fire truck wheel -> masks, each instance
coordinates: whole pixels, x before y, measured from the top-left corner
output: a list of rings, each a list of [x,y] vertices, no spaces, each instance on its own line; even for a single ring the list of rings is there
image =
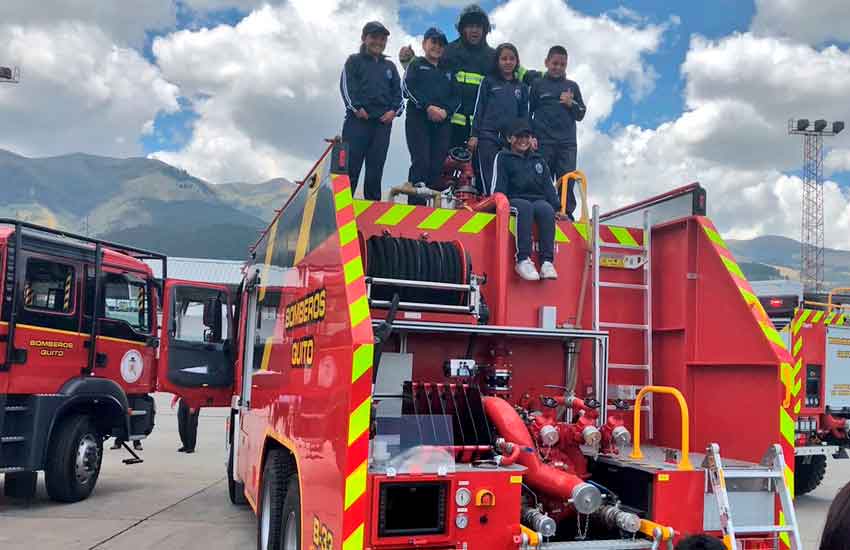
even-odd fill
[[[290,474],[290,460],[283,450],[275,449],[269,452],[263,471],[258,514],[258,550],[280,550],[280,545],[282,538],[282,512],[286,496],[287,480]]]
[[[247,504],[247,500],[244,495],[244,484],[235,480],[233,476],[234,455],[234,449],[232,443],[228,447],[227,477],[228,487],[228,492],[231,503],[235,505],[243,505]]]
[[[300,550],[301,546],[301,523],[300,496],[297,476],[291,475],[288,481],[286,495],[283,508],[282,538],[280,546],[282,550]]]
[[[45,479],[48,495],[52,500],[62,502],[76,502],[87,498],[94,488],[100,472],[103,452],[103,440],[88,415],[72,415],[62,420],[55,429],[49,445],[48,459],[45,470]]]
[[[806,494],[816,489],[821,483],[825,475],[827,463],[826,456],[811,456],[810,462],[806,463],[802,457],[796,457],[795,462],[795,470],[794,474],[795,482],[795,495],[801,495]]]

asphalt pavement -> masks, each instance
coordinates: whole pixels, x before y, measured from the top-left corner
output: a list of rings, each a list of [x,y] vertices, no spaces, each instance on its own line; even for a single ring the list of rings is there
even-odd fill
[[[203,410],[200,418],[197,452],[190,455],[175,452],[179,446],[176,413],[169,408],[170,396],[160,394],[157,398],[157,425],[151,437],[144,441],[144,464],[126,466],[120,461],[127,456],[125,451],[106,451],[101,475],[93,495],[85,501],[73,504],[57,504],[49,500],[41,480],[36,498],[30,503],[0,501],[0,549],[78,550],[141,549],[171,550],[184,549],[223,550],[244,550],[256,546],[256,520],[250,508],[233,506],[229,503],[224,475],[224,427],[227,411],[220,409]],[[830,460],[826,481],[814,493],[796,499],[805,550],[816,550],[827,509],[837,490],[850,480],[850,460],[838,461]]]

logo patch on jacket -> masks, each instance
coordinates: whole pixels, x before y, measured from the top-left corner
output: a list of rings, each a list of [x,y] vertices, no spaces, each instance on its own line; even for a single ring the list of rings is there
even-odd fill
[[[447,80],[451,81],[452,79],[452,73],[450,72],[446,72],[445,75],[447,79]]]
[[[521,90],[518,88],[517,87],[514,91],[515,97],[518,99],[522,98],[521,97]]]
[[[541,162],[537,162],[535,166],[535,169],[538,175],[542,175],[544,170]]]
[[[386,76],[388,80],[391,80],[392,78],[392,70],[389,68],[387,68],[386,72]]]

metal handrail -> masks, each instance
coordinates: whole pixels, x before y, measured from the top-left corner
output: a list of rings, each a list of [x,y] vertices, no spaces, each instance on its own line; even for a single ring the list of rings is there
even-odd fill
[[[634,438],[633,452],[631,453],[630,458],[635,459],[642,459],[644,456],[640,448],[640,421],[643,397],[649,393],[654,393],[671,395],[676,398],[680,408],[682,428],[681,449],[681,457],[678,463],[678,469],[684,471],[690,471],[694,470],[689,457],[689,413],[687,404],[683,395],[678,389],[664,386],[646,386],[640,390],[636,398],[634,408],[634,424],[633,428]]]
[[[560,198],[561,206],[559,211],[561,215],[566,215],[568,183],[570,179],[577,180],[580,184],[582,203],[581,217],[579,223],[587,223],[589,219],[587,201],[587,179],[584,173],[579,170],[574,170],[561,177],[559,181],[560,189]]]

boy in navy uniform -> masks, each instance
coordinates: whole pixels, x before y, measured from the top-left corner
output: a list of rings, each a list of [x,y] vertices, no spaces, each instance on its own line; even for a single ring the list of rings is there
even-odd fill
[[[409,181],[415,184],[422,183],[431,188],[437,188],[451,140],[451,118],[460,106],[460,99],[452,71],[444,65],[443,58],[447,38],[440,30],[432,27],[425,32],[423,43],[424,56],[415,58],[407,67],[403,81],[404,94],[408,99],[405,124],[407,143],[411,158]],[[408,196],[408,204],[426,204],[426,198]]]
[[[553,265],[556,211],[559,207],[559,201],[547,164],[541,155],[532,149],[532,131],[526,119],[516,119],[504,133],[507,137],[511,147],[498,153],[495,160],[494,191],[505,194],[516,214],[516,236],[517,240],[516,271],[524,280],[557,279],[557,273]],[[532,226],[537,223],[538,232],[540,269],[539,274],[530,258],[532,250]]]
[[[532,127],[537,138],[540,151],[557,181],[564,175],[576,169],[577,148],[576,123],[584,118],[586,109],[578,84],[565,77],[568,58],[567,50],[561,46],[554,46],[549,50],[545,63],[547,72],[532,83],[530,95],[530,108],[532,119]],[[573,192],[574,181],[568,183],[567,204],[567,212],[571,220],[576,206],[576,201]]]
[[[403,101],[399,74],[393,62],[383,55],[390,30],[378,21],[370,21],[363,27],[360,52],[349,56],[344,66],[340,81],[340,89],[346,108],[346,116],[341,137],[349,144],[349,174],[353,192],[356,188],[364,159],[366,166],[364,197],[369,200],[380,200],[382,175],[389,145],[393,120],[403,112]]]

